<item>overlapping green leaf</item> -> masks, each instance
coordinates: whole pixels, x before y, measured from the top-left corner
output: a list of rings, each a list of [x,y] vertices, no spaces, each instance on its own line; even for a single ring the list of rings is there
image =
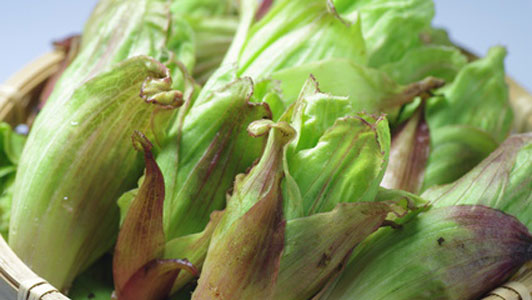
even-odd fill
[[[248,102],[254,89],[251,80],[244,78],[235,81],[220,89],[208,92],[209,97],[201,103],[195,103],[185,117],[179,136],[164,146],[157,158],[165,179],[166,192],[165,209],[165,231],[168,239],[202,231],[209,221],[211,211],[223,209],[225,205],[225,194],[232,184],[235,175],[246,170],[260,154],[264,146],[264,140],[260,138],[255,139],[248,135],[246,128],[252,121],[270,117],[271,115],[266,105]]]
[[[131,1],[101,0],[97,5],[86,24],[82,37],[82,42],[80,51],[76,58],[65,71],[57,83],[48,101],[64,103],[78,87],[91,78],[107,70],[111,67],[122,61],[135,56],[144,55],[152,57],[166,64],[171,69],[175,88],[183,88],[180,71],[175,64],[176,59],[180,61],[189,69],[194,65],[194,45],[191,40],[192,31],[189,25],[170,13],[170,0],[135,0]]]
[[[386,178],[388,183],[401,181],[404,185],[388,185],[388,187],[399,188],[409,187],[410,191],[418,193],[436,185],[449,183],[458,179],[490,154],[509,134],[512,121],[512,113],[508,98],[508,93],[505,81],[503,61],[506,51],[500,47],[494,47],[485,58],[469,63],[459,71],[453,82],[433,92],[436,96],[432,97],[428,94],[424,95],[423,100],[417,101],[402,110],[399,120],[411,118],[414,111],[424,108],[426,112],[424,118],[427,125],[430,137],[430,155],[415,177],[410,178],[409,167],[415,165],[420,156],[407,149],[420,145],[416,140],[415,131],[410,130],[410,138],[400,138],[396,135],[405,135],[404,131],[394,133],[394,140],[397,140],[397,145],[392,145],[392,153],[399,154],[391,162],[393,170],[388,170],[390,175]],[[414,121],[410,119],[409,124]]]
[[[283,93],[283,99],[287,105],[296,100],[299,93],[299,89],[311,74],[319,84],[321,90],[334,95],[347,97],[354,112],[380,113],[384,112],[389,114],[389,118],[393,123],[402,105],[412,102],[417,97],[432,90],[440,87],[445,83],[441,80],[433,77],[428,77],[408,85],[399,85],[384,72],[357,64],[350,60],[342,59],[329,59],[290,68],[273,73],[271,78],[281,81],[281,89]]]
[[[282,196],[280,184],[283,176],[283,147],[292,138],[295,131],[285,123],[275,123],[265,120],[252,123],[249,128],[251,134],[259,136],[270,132],[267,145],[259,162],[246,174],[239,175],[235,181],[235,186],[222,219],[214,231],[197,289],[193,293],[192,299],[211,299],[215,298],[230,299],[272,299],[278,272],[281,255],[284,246],[285,226],[282,209]]]
[[[485,159],[457,181],[447,185],[432,188],[423,193],[423,197],[430,201],[436,207],[465,204],[481,204],[501,210],[516,217],[532,231],[532,208],[530,204],[532,200],[532,137],[530,133],[510,137]]]
[[[526,261],[532,258],[531,248],[532,238],[526,227],[513,217],[496,210],[482,206],[454,206],[442,208],[435,208],[421,214],[404,224],[401,229],[389,229],[381,232],[369,242],[368,246],[355,255],[335,284],[317,299],[395,299],[475,299],[502,283]]]
[[[343,265],[348,259],[353,249],[363,240],[382,225],[388,214],[393,211],[390,203],[380,202],[358,202],[356,203],[340,203],[330,212],[316,214],[306,217],[293,219],[287,222],[285,237],[285,247],[282,254],[279,275],[273,299],[285,299],[289,300],[308,299],[339,273]]]
[[[357,1],[345,0],[335,0],[333,1],[339,14],[350,20],[357,19],[361,20],[363,35],[366,43],[369,66],[378,67],[388,63],[396,61],[402,58],[408,50],[419,46],[423,43],[419,35],[430,25],[434,12],[433,2],[429,0],[402,0],[398,1],[384,0],[361,0]]]
[[[448,125],[468,125],[487,132],[500,144],[509,134],[512,120],[512,112],[508,100],[508,89],[505,82],[503,61],[507,51],[501,47],[495,47],[490,50],[485,58],[472,62],[462,69],[456,77],[453,83],[442,88],[438,93],[443,95],[427,101],[426,116],[429,127],[433,130]]]
[[[111,247],[118,229],[118,211],[115,201],[123,192],[131,188],[142,173],[143,167],[141,157],[130,147],[130,136],[134,130],[142,130],[152,139],[158,129],[151,126],[153,118],[169,118],[166,107],[180,104],[180,92],[170,90],[171,80],[168,69],[153,59],[145,57],[137,57],[128,60],[82,85],[66,103],[48,103],[32,129],[20,161],[19,173],[16,179],[9,236],[10,247],[35,271],[59,288],[66,289],[76,275]],[[153,113],[162,109],[161,113]]]
[[[389,148],[389,131],[386,119],[363,114],[353,115],[349,104],[345,98],[336,97],[320,92],[314,79],[310,78],[302,89],[299,99],[291,110],[291,122],[297,133],[296,138],[287,146],[286,157],[287,181],[283,187],[285,202],[285,212],[288,219],[331,210],[340,202],[372,201],[376,193],[386,167]]]
[[[21,153],[22,153],[23,147],[26,141],[26,137],[13,132],[10,125],[6,123],[0,123],[0,232],[7,241],[8,230],[11,214],[12,199],[13,195],[15,177]]]
[[[290,0],[275,1],[271,9],[257,22],[253,22],[256,6],[255,1],[246,0],[242,5],[242,12],[243,17],[233,44],[227,54],[221,67],[206,84],[207,90],[222,85],[232,80],[236,77],[249,76],[258,81],[268,78],[275,71],[329,58],[345,58],[361,64],[366,63],[364,42],[360,28],[360,23],[356,20],[350,24],[339,17],[326,1],[316,0],[309,1],[299,0],[294,1]],[[306,74],[305,79],[310,75]]]

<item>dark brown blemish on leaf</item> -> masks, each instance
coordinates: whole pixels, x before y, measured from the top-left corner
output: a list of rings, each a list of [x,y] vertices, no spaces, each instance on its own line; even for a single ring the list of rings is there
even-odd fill
[[[381,225],[381,227],[390,227],[394,229],[401,229],[402,227],[402,225],[401,225],[389,220],[384,220]]]
[[[437,240],[438,244],[439,245],[441,246],[445,240],[443,237],[441,237]]]
[[[317,266],[319,267],[317,268],[325,268],[329,263],[331,259],[330,255],[326,254],[328,253],[323,253]]]
[[[88,299],[94,299],[95,298],[95,294],[92,292],[91,291],[88,295]]]

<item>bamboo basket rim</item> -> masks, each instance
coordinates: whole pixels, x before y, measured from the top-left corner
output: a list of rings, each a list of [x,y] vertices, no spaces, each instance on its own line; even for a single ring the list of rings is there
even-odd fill
[[[57,49],[43,55],[25,66],[6,81],[0,85],[0,120],[22,120],[26,115],[26,111],[31,102],[30,95],[49,78],[57,71],[61,63],[65,57],[65,53],[59,49]],[[40,299],[45,300],[70,300],[64,295],[57,289],[36,274],[19,259],[16,255],[9,247],[6,241],[0,235],[0,295],[1,299],[34,300]]]
[[[43,85],[59,68],[66,54],[62,49],[56,49],[45,54],[26,65],[12,76],[0,86],[0,120],[12,119],[17,120],[25,120],[30,103],[30,96],[38,87]],[[21,300],[71,300],[69,298],[33,272],[30,268],[23,263],[10,248],[5,240],[0,235],[0,298],[8,300],[14,299]],[[524,266],[516,276],[520,276],[520,282],[514,281],[509,281],[486,295],[485,300],[532,300],[532,261]],[[507,75],[506,79],[509,89],[510,98],[513,108],[518,107],[525,110],[526,119],[515,120],[514,127],[519,130],[532,130],[532,94]],[[476,56],[465,50],[465,54],[474,59]],[[12,127],[17,122],[12,122]]]

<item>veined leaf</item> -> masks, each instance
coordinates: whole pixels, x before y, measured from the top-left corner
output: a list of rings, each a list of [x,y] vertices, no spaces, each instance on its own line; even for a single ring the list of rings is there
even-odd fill
[[[171,70],[175,88],[183,88],[180,71],[175,64],[176,59],[184,63],[187,68],[191,68],[194,63],[194,46],[191,40],[192,31],[188,25],[170,14],[170,0],[133,0],[129,1],[101,0],[97,5],[86,24],[83,32],[80,52],[63,74],[56,84],[53,92],[48,100],[49,103],[58,102],[63,103],[71,98],[72,93],[80,86],[92,78],[103,72],[107,71],[118,63],[132,57],[143,55],[149,56],[166,64]]]
[[[373,119],[368,116],[340,118],[320,139],[317,145],[310,149],[300,151],[287,158],[290,174],[298,184],[302,196],[305,215],[331,210],[338,202],[372,201],[384,172],[387,162],[386,157],[389,150],[386,144],[380,144],[380,140],[386,141],[388,126],[385,119]]]
[[[393,123],[400,108],[405,104],[412,102],[415,98],[442,86],[445,82],[429,76],[423,80],[404,86],[398,84],[383,72],[379,70],[366,67],[344,59],[329,59],[282,70],[273,74],[271,78],[281,81],[281,87],[286,105],[291,104],[297,97],[300,88],[308,78],[311,73],[319,84],[320,89],[324,92],[339,96],[347,97],[354,112],[380,113],[385,112],[389,114],[389,118]]]
[[[251,123],[249,130],[252,135],[259,136],[270,132],[266,148],[260,160],[248,173],[237,176],[233,192],[228,201],[226,210],[220,222],[214,232],[197,288],[194,292],[192,299],[211,299],[215,298],[230,299],[246,299],[251,298],[272,299],[284,242],[285,223],[282,210],[282,198],[280,185],[283,174],[283,149],[286,143],[292,138],[295,131],[285,123],[276,123],[266,120]]]
[[[493,151],[497,148],[498,145],[491,135],[485,132],[469,126],[458,125],[456,126],[446,126],[431,133],[431,141],[432,147],[424,175],[422,191],[430,187],[445,183],[449,183],[454,181],[459,178],[477,165]]]
[[[118,229],[118,211],[115,200],[123,193],[134,186],[143,169],[141,157],[130,147],[130,137],[134,130],[140,130],[153,137],[158,129],[151,126],[151,118],[169,118],[169,113],[153,113],[169,106],[178,106],[181,101],[181,92],[169,90],[172,82],[167,68],[152,59],[145,57],[135,57],[86,82],[64,103],[48,103],[32,129],[20,161],[19,173],[16,179],[9,237],[10,245],[25,263],[59,289],[67,288],[77,273],[84,269],[112,246]]]
[[[508,135],[511,127],[512,113],[508,98],[508,89],[505,82],[503,61],[506,54],[505,48],[495,47],[490,50],[485,58],[470,63],[461,70],[452,84],[444,87],[438,93],[443,95],[427,101],[426,116],[429,127],[432,131],[447,125],[468,125],[484,131],[491,135],[500,144]]]
[[[530,204],[532,200],[532,175],[532,134],[514,135],[509,138],[484,160],[461,178],[453,183],[429,189],[423,193],[422,197],[430,201],[436,207],[465,204],[481,204],[501,210],[516,217],[532,231],[532,208]]]
[[[157,158],[165,179],[166,194],[164,220],[167,240],[202,231],[208,223],[211,212],[223,209],[225,204],[225,194],[232,184],[235,175],[246,170],[260,154],[264,146],[264,138],[254,139],[247,134],[246,128],[252,121],[272,117],[267,105],[248,102],[254,89],[250,79],[244,78],[235,81],[219,90],[211,91],[208,99],[199,104],[193,105],[185,117],[179,137],[164,146]]]
[[[340,202],[372,201],[376,193],[386,167],[389,148],[389,129],[386,119],[363,114],[352,115],[351,106],[342,98],[321,93],[314,79],[310,78],[303,88],[298,100],[288,114],[281,119],[289,119],[297,133],[295,139],[287,146],[285,167],[286,171],[286,181],[283,187],[286,214],[288,219],[332,210]]]
[[[114,252],[113,261],[113,274],[115,285],[115,289],[119,296],[126,283],[139,269],[152,260],[161,257],[165,240],[163,228],[163,206],[165,193],[163,176],[159,168],[156,163],[152,153],[152,145],[148,139],[141,133],[137,131],[133,136],[133,143],[138,150],[144,152],[144,158],[146,166],[146,175],[144,180],[128,211],[127,215],[121,227],[118,237]]]
[[[379,68],[389,75],[392,79],[401,84],[407,84],[421,80],[426,77],[431,76],[442,79],[448,83],[453,82],[454,78],[467,63],[467,59],[457,48],[449,46],[431,45],[410,49],[401,59],[395,62],[384,65]]]
[[[287,222],[285,237],[285,247],[282,254],[278,280],[273,299],[284,299],[288,300],[309,299],[330,280],[340,272],[344,262],[348,260],[352,250],[363,240],[382,225],[386,217],[392,210],[389,204],[384,202],[361,202],[357,203],[340,203],[331,211],[291,220]]]
[[[482,206],[453,206],[442,208],[435,208],[421,214],[403,225],[401,229],[387,229],[371,241],[370,245],[355,255],[333,287],[322,295],[319,299],[398,299],[476,299],[484,293],[496,287],[502,283],[526,261],[532,258],[531,248],[532,238],[526,227],[513,217],[496,210]]]
[[[227,54],[221,67],[206,84],[206,88],[210,90],[225,84],[237,77],[248,76],[257,82],[268,78],[273,72],[300,65],[329,58],[342,58],[349,59],[362,64],[366,63],[364,41],[362,35],[359,22],[355,20],[352,24],[340,18],[325,0],[287,0],[275,1],[270,10],[258,22],[253,22],[249,16],[254,16],[255,0],[243,1],[245,18],[242,22],[232,46]],[[306,74],[305,79],[310,75]]]
[[[113,258],[113,275],[115,287],[114,297],[119,300],[138,299],[165,299],[169,294],[173,284],[181,269],[186,269],[194,274],[198,273],[195,267],[186,260],[174,259],[159,259],[162,255],[165,242],[165,237],[163,229],[163,205],[165,197],[164,178],[152,154],[152,143],[141,133],[136,131],[133,137],[133,145],[139,150],[143,151],[146,168],[146,175],[138,192],[131,204],[118,236]]]
[[[434,6],[433,1],[427,0],[402,0],[398,1],[384,0],[361,0],[357,1],[345,0],[334,0],[338,13],[349,20],[357,19],[361,19],[361,23],[364,39],[366,43],[369,66],[376,67],[401,59],[407,51],[421,45],[422,41],[419,35],[429,26],[434,15]]]

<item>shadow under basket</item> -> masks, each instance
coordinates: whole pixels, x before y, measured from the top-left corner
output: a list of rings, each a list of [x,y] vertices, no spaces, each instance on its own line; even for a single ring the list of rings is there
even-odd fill
[[[42,56],[29,64],[10,78],[5,83],[0,85],[0,120],[8,123],[13,127],[22,124],[29,125],[36,114],[39,101],[39,97],[47,82],[60,68],[66,56],[65,52],[60,49],[56,50]],[[5,240],[0,235],[0,299],[7,300],[68,300],[69,298],[62,294],[45,280],[39,277],[24,264],[9,247]],[[484,300],[532,300],[532,262],[529,262],[507,283],[487,294]],[[507,78],[510,94],[510,99],[515,115],[513,127],[515,132],[525,132],[532,131],[532,95],[510,78]],[[472,59],[477,58],[469,52],[464,51]]]

